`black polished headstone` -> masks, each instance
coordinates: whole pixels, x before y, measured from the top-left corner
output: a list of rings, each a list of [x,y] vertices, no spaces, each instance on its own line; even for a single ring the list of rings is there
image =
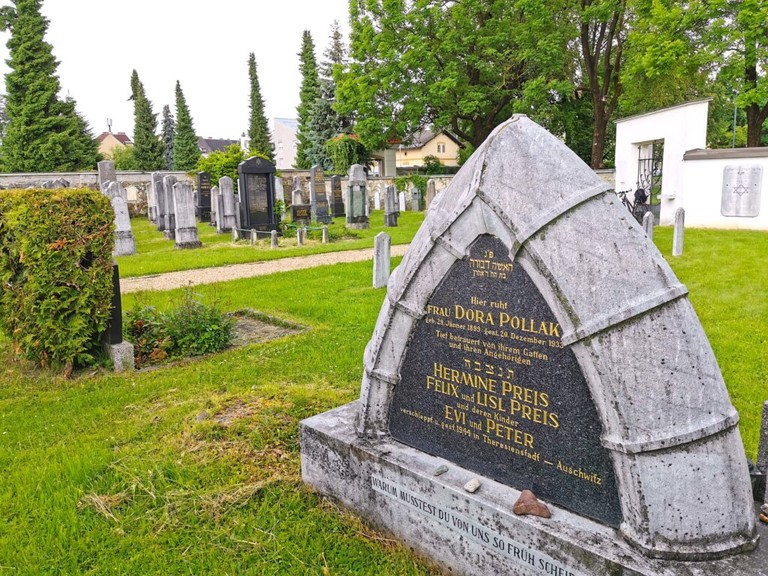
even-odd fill
[[[122,326],[122,308],[118,264],[113,261],[112,272],[112,281],[113,289],[111,307],[111,314],[110,319],[105,336],[106,338],[106,343],[112,345],[123,343]]]
[[[241,228],[249,230],[270,231],[279,229],[279,215],[275,214],[275,199],[274,178],[276,170],[275,165],[260,157],[251,157],[238,165],[238,190],[241,206]]]
[[[201,222],[211,222],[211,175],[207,172],[202,171],[197,173],[197,211],[198,217]]]
[[[561,345],[562,331],[552,311],[523,267],[509,260],[507,249],[498,238],[486,234],[473,243],[469,258],[457,261],[428,302],[425,316],[416,324],[401,371],[401,381],[394,393],[390,415],[390,433],[397,440],[518,489],[529,489],[541,498],[612,526],[618,526],[622,517],[612,463],[600,440],[602,428],[587,384],[572,350]]]
[[[345,217],[345,208],[343,198],[341,182],[341,176],[331,176],[331,188],[332,192],[331,203],[331,211],[333,217]]]

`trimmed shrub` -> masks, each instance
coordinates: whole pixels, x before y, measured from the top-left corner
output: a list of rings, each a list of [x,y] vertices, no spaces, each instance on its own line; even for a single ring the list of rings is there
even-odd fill
[[[42,366],[63,367],[67,376],[74,366],[92,363],[100,346],[100,337],[109,322],[112,297],[112,251],[114,243],[114,214],[108,199],[98,192],[85,189],[54,189],[50,190],[11,190],[0,193],[0,328],[13,342],[16,354]]]

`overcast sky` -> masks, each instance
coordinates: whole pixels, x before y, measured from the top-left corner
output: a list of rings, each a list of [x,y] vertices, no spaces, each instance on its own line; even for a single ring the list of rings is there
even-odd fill
[[[46,39],[53,47],[63,96],[71,95],[77,103],[77,109],[89,123],[95,136],[107,130],[107,118],[112,118],[112,131],[133,134],[133,104],[129,100],[131,71],[136,69],[157,114],[160,127],[163,106],[169,104],[175,117],[175,82],[180,81],[198,136],[237,139],[248,127],[249,86],[247,64],[249,53],[254,51],[267,118],[280,117],[295,118],[301,79],[298,56],[303,30],[310,29],[319,63],[328,45],[332,22],[338,20],[348,44],[348,0],[210,0],[206,2],[183,0],[44,0],[42,12],[50,20]],[[0,35],[3,83],[8,68],[7,32]]]

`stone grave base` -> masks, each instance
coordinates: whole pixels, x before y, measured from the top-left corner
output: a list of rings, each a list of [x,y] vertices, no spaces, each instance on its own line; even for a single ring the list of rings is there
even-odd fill
[[[364,223],[347,223],[346,226],[348,229],[361,230],[365,230],[370,228],[370,224],[368,222]]]
[[[321,494],[332,497],[369,522],[395,535],[422,556],[429,558],[456,575],[575,576],[747,576],[768,575],[768,554],[765,542],[752,552],[721,560],[706,562],[682,562],[648,559],[626,543],[616,530],[547,503],[553,516],[549,519],[515,515],[511,509],[521,492],[389,439],[374,441],[360,439],[353,430],[360,404],[356,401],[339,408],[310,418],[301,422],[301,463],[303,480]],[[473,478],[480,478],[481,488],[473,495],[462,487]],[[762,538],[768,538],[767,526],[760,523],[758,529]],[[436,477],[434,472],[443,464],[448,471]]]
[[[124,341],[118,344],[111,344],[105,343],[104,346],[105,350],[113,363],[113,368],[115,372],[133,371],[135,369],[134,356],[134,345],[127,341]]]

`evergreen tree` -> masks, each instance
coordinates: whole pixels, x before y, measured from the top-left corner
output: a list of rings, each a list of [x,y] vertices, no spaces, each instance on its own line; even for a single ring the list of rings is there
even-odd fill
[[[162,126],[161,130],[164,147],[164,156],[165,164],[164,168],[167,170],[171,170],[173,166],[174,140],[176,124],[169,105],[165,105],[163,108],[162,119]]]
[[[309,31],[305,30],[302,37],[302,47],[299,54],[300,62],[300,71],[302,75],[302,82],[300,92],[300,102],[297,108],[298,121],[297,140],[297,148],[295,164],[295,168],[306,169],[312,166],[309,154],[312,144],[312,132],[311,124],[315,102],[319,95],[319,78],[316,60],[314,52],[314,44]]]
[[[344,65],[345,51],[338,22],[334,21],[332,25],[330,45],[324,54],[325,59],[320,70],[318,96],[315,101],[311,114],[309,136],[310,143],[307,154],[310,165],[318,164],[327,170],[333,168],[333,163],[330,155],[326,147],[326,143],[340,134],[348,131],[352,120],[346,116],[342,116],[334,109],[336,86],[333,76],[334,67]]]
[[[132,99],[134,103],[134,156],[139,170],[149,171],[160,170],[165,165],[163,141],[156,136],[157,126],[157,115],[152,112],[152,104],[147,98],[143,85],[140,81],[137,72],[133,70],[131,78]]]
[[[173,161],[174,170],[179,170],[188,171],[194,169],[201,155],[198,143],[198,139],[193,127],[193,121],[179,82],[178,80],[175,87],[176,109],[176,127],[174,140]]]
[[[0,150],[0,166],[6,172],[39,172],[93,169],[100,158],[97,144],[86,122],[76,111],[75,101],[70,98],[63,100],[59,98],[60,84],[56,71],[58,65],[52,53],[52,46],[44,40],[49,21],[40,13],[41,0],[14,0],[13,5],[0,8],[0,23],[11,35],[7,43],[10,58],[7,62],[11,70],[6,76],[7,99],[5,112],[8,121]]]
[[[254,53],[249,53],[248,68],[250,84],[250,101],[249,105],[250,111],[248,136],[250,141],[250,150],[261,154],[269,158],[270,161],[274,163],[274,150],[273,145],[270,139],[268,124],[264,111],[264,102],[261,94],[257,71],[257,67]]]

